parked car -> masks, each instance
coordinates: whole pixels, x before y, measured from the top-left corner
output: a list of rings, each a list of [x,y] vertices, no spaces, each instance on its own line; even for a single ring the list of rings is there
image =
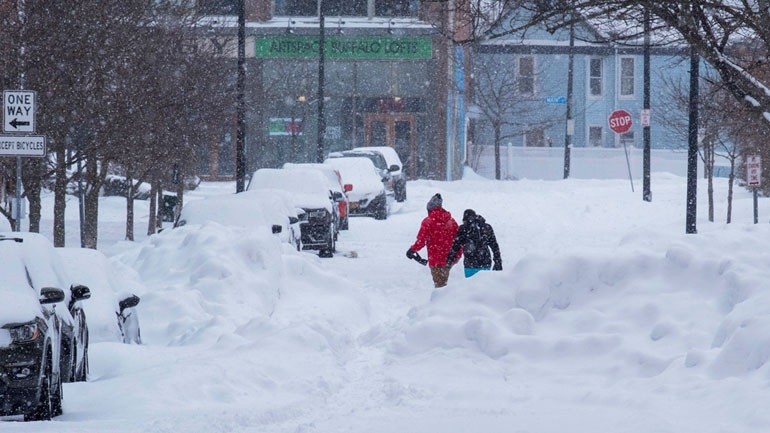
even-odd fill
[[[348,217],[349,209],[349,200],[346,193],[353,187],[349,184],[343,184],[339,171],[329,164],[319,163],[285,163],[283,168],[288,170],[295,169],[301,170],[306,169],[318,170],[324,175],[328,182],[329,189],[332,193],[339,192],[342,198],[337,204],[339,226],[339,230],[349,230],[349,221]]]
[[[385,158],[381,153],[373,151],[353,150],[347,150],[345,151],[329,153],[329,159],[347,157],[356,157],[369,159],[372,163],[374,167],[374,171],[381,179],[387,195],[395,197],[395,184],[392,172],[398,170],[398,166],[389,166]]]
[[[302,245],[299,226],[301,215],[305,212],[296,206],[289,194],[284,191],[275,189],[260,189],[262,190],[245,191],[239,194],[216,195],[197,200],[189,201],[185,203],[174,226],[179,227],[192,224],[202,224],[210,221],[229,226],[240,227],[260,231],[269,231],[276,235],[283,241],[300,250]]]
[[[300,226],[302,245],[302,249],[319,250],[319,257],[332,257],[336,247],[337,220],[334,209],[337,201],[343,198],[336,193],[331,193],[326,186],[327,182],[323,175],[317,171],[311,170],[290,170],[263,168],[254,172],[248,186],[248,190],[271,189],[279,189],[289,193],[297,206],[305,211]]]
[[[91,295],[87,287],[74,285],[67,292],[61,287],[67,287],[69,279],[50,241],[41,235],[34,233],[0,233],[0,274],[2,278],[0,285],[0,390],[0,415],[23,415],[26,420],[47,420],[62,413],[62,382],[75,380],[87,370],[87,354],[81,350],[87,346],[88,332],[84,314],[74,319],[68,306],[74,306]],[[55,308],[55,304],[64,304],[59,308]]]
[[[387,219],[389,212],[388,196],[380,177],[376,174],[376,170],[372,162],[368,158],[354,157],[334,157],[324,161],[338,169],[345,184],[351,184],[352,188],[348,193],[351,215],[368,215],[381,220]]]
[[[405,201],[407,197],[406,190],[406,175],[402,161],[394,148],[389,146],[371,146],[367,147],[357,147],[351,150],[357,152],[373,152],[381,154],[385,161],[392,178],[395,198],[396,202],[401,202]]]
[[[89,333],[85,311],[81,302],[91,297],[90,287],[80,284],[70,286],[70,295],[67,304],[68,309],[75,323],[73,332],[77,334],[67,347],[71,347],[72,353],[68,358],[65,348],[65,359],[72,359],[68,374],[64,375],[65,379],[64,382],[86,382],[89,369],[88,357],[89,341]]]

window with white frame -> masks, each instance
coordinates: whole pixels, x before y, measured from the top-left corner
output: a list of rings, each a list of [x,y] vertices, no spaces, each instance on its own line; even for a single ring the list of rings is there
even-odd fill
[[[620,87],[619,91],[621,97],[633,97],[635,93],[635,59],[632,57],[620,57],[620,74],[619,83]]]
[[[602,95],[603,81],[603,62],[602,58],[589,58],[589,88],[590,96],[597,97]]]
[[[528,56],[518,57],[517,74],[517,90],[520,95],[526,95],[530,96],[535,94],[535,72],[534,57]]]
[[[600,126],[590,126],[589,129],[589,143],[588,143],[590,147],[598,147],[602,146],[603,142],[602,140],[603,136],[603,128]]]

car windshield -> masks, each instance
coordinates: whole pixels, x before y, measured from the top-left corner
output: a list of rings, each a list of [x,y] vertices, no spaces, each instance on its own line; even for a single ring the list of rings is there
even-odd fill
[[[21,244],[11,240],[2,240],[0,244],[0,274],[3,278],[0,282],[0,321],[0,326],[12,323],[22,323],[30,321],[40,314],[40,305],[33,289],[23,262]]]
[[[364,157],[370,159],[373,163],[375,167],[381,170],[387,170],[387,165],[385,159],[380,154],[372,152],[345,151],[341,154],[346,157]]]

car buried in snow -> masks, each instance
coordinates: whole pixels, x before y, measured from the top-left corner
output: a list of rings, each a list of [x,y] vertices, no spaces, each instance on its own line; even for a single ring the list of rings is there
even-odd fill
[[[296,205],[305,211],[300,225],[302,248],[310,250],[319,250],[319,257],[332,257],[336,249],[337,227],[338,223],[334,209],[342,198],[339,192],[331,192],[326,186],[327,182],[323,175],[317,171],[305,170],[291,170],[264,168],[254,172],[249,182],[248,190],[271,189],[279,189],[285,191],[289,194]]]
[[[85,316],[79,303],[90,296],[89,288],[79,285],[71,285],[68,291],[61,288],[68,286],[69,279],[50,241],[37,233],[0,233],[0,273],[3,277],[0,283],[0,398],[0,416],[21,415],[27,420],[47,420],[62,413],[62,382],[86,379],[88,365],[87,356],[88,334]],[[78,317],[73,319],[71,311],[75,311]]]

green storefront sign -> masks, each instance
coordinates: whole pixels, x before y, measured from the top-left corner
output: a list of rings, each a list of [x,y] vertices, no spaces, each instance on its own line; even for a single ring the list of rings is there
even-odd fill
[[[432,59],[432,40],[428,37],[403,37],[369,36],[356,37],[340,36],[326,36],[325,41],[325,57],[331,59]],[[294,36],[288,35],[257,38],[255,42],[255,57],[260,58],[312,58],[318,56],[319,42],[317,36]]]

